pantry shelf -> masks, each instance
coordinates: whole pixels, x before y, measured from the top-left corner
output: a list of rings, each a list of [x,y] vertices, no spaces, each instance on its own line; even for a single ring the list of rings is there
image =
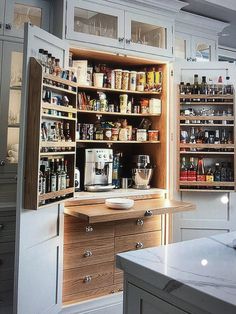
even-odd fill
[[[80,143],[99,143],[116,144],[159,144],[162,142],[158,141],[131,141],[133,140],[129,141],[122,141],[116,140],[118,141],[101,140],[78,140],[75,142]]]
[[[216,182],[200,181],[180,181],[180,185],[183,186],[205,186],[210,187],[210,186],[214,187],[218,187],[218,186],[222,187],[226,186],[227,187],[233,187],[235,186],[235,182]]]
[[[75,121],[78,119],[69,117],[63,116],[59,116],[48,114],[42,114],[42,118],[53,119],[64,120],[68,120]]]
[[[209,120],[224,121],[222,120],[227,121],[234,121],[234,116],[229,116],[231,117],[227,116],[179,116],[179,119],[182,120],[201,120],[199,121],[204,120]]]
[[[222,124],[216,123],[218,124],[214,124],[210,123],[212,124],[207,123],[209,124],[199,123],[180,123],[180,126],[192,127],[196,127],[200,126],[205,127],[234,127],[234,124]]]
[[[213,193],[230,193],[234,192],[234,189],[218,189],[220,190],[216,189],[218,190],[214,189],[192,189],[186,188],[188,189],[180,188],[179,191],[182,192],[203,192],[203,193],[205,192],[210,193],[208,192]]]
[[[232,102],[209,102],[193,101],[192,102],[186,101],[181,101],[180,104],[183,105],[208,105],[206,106],[211,105],[218,105],[222,106],[229,105],[231,106],[235,104]]]
[[[191,95],[185,94],[187,95],[179,95],[179,98],[182,99],[231,99],[233,102],[234,98],[234,95],[211,95],[195,94],[189,94]],[[208,104],[208,102],[205,103]]]
[[[211,152],[207,151],[180,151],[180,154],[183,155],[214,155],[212,156],[217,155],[234,155],[234,152],[223,152],[213,151],[215,152],[209,151]]]
[[[43,82],[43,87],[45,88],[54,90],[59,92],[59,91],[64,93],[66,94],[70,94],[77,95],[77,92],[75,91],[69,90],[64,88],[58,87],[57,86],[44,83]]]
[[[73,87],[77,87],[78,84],[75,82],[65,79],[61,78],[61,77],[45,73],[43,73],[43,78],[46,79],[50,80],[51,81],[63,84],[69,86]],[[51,86],[50,84],[49,86]]]
[[[78,113],[86,113],[98,115],[112,115],[119,116],[142,117],[158,117],[162,115],[160,114],[154,114],[146,113],[148,114],[134,113],[128,113],[112,112],[95,111],[87,110],[77,110]]]
[[[51,104],[46,102],[42,102],[42,108],[45,109],[54,110],[63,112],[72,113],[77,113],[77,109],[76,108],[63,106]]]
[[[65,189],[59,191],[47,193],[45,194],[39,195],[39,202],[40,202],[53,199],[54,198],[61,197],[65,195],[72,194],[73,194],[75,190],[74,187],[69,188]]]

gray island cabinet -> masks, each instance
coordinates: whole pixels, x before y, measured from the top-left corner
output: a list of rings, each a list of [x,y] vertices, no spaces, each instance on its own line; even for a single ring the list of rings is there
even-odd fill
[[[232,232],[227,234],[178,243],[156,248],[145,249],[141,251],[122,253],[117,255],[117,267],[123,270],[125,274],[124,279],[124,314],[179,314],[183,313],[200,314],[220,314],[224,313],[231,314],[236,313],[236,251],[233,245],[233,240],[236,239],[236,232]]]

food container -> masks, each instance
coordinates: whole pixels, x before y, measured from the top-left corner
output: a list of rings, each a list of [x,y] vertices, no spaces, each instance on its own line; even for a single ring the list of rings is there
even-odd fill
[[[146,82],[146,73],[144,72],[138,72],[137,75],[137,85],[136,87],[137,91],[142,91],[140,92],[144,91],[144,89]]]
[[[115,89],[121,89],[122,85],[122,70],[120,69],[116,69],[114,70],[115,76]]]
[[[148,141],[158,141],[159,139],[159,130],[149,130],[148,133]]]
[[[93,77],[94,79],[94,86],[100,88],[104,87],[103,86],[104,78],[104,73],[94,73]]]
[[[137,73],[136,71],[131,71],[129,77],[129,90],[134,91],[136,91],[136,87]]]
[[[117,128],[112,128],[111,130],[112,134],[111,139],[113,141],[118,141],[119,133],[119,129]]]
[[[132,140],[132,125],[128,125],[127,128],[127,138],[128,140]]]
[[[128,139],[128,129],[126,128],[120,128],[119,133],[119,141],[127,141]]]
[[[147,114],[149,111],[149,100],[147,99],[142,99],[140,103],[141,110],[141,114]]]
[[[115,89],[115,72],[113,69],[111,72],[111,89]]]
[[[132,128],[132,140],[135,141],[136,139],[137,128]]]
[[[104,131],[104,140],[111,140],[112,136],[112,129],[110,128],[105,128]]]
[[[115,107],[114,104],[109,104],[108,107],[108,111],[110,112],[114,112],[115,111]]]
[[[152,114],[161,114],[161,101],[160,99],[152,98],[149,101],[149,113]]]
[[[122,84],[121,89],[124,90],[128,90],[129,86],[129,71],[127,70],[123,70],[122,73]]]
[[[137,141],[147,141],[147,133],[146,129],[137,129],[136,138]]]
[[[155,87],[155,69],[153,69],[147,72],[147,85],[149,90],[153,90]]]
[[[98,140],[103,140],[103,130],[97,130],[95,133],[95,139]]]
[[[128,97],[128,95],[127,94],[123,94],[119,96],[120,98],[120,113],[127,113]]]

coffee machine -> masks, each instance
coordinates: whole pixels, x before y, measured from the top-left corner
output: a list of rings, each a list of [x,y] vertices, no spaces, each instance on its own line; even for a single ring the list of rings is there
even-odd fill
[[[112,177],[113,155],[113,149],[107,149],[94,148],[90,149],[85,149],[85,163],[84,186],[84,190],[91,192],[107,191],[111,190],[116,187],[112,183]]]

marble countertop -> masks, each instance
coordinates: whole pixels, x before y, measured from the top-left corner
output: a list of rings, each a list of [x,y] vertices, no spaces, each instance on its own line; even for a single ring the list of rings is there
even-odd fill
[[[117,255],[117,267],[161,290],[165,291],[169,294],[208,313],[221,314],[225,313],[230,314],[236,313],[236,249],[233,248],[233,240],[236,239],[236,232],[235,232],[215,236],[177,243],[164,246],[123,253]]]

